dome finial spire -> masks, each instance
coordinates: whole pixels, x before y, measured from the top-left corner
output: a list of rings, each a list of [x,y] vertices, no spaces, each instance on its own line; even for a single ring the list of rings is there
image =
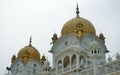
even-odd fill
[[[30,36],[29,45],[29,46],[33,46],[31,44],[32,40],[32,36]]]
[[[78,2],[77,5],[76,12],[77,16],[75,17],[79,17],[79,11]]]

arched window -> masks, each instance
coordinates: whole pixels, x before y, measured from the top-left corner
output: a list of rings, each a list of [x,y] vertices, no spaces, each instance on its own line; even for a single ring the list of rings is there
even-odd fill
[[[80,58],[80,61],[79,61],[81,65],[84,65],[85,64],[85,60],[84,56],[80,56],[79,60]]]
[[[95,50],[94,48],[94,53],[97,54],[96,48]]]
[[[99,54],[100,53],[100,49],[98,48],[94,49],[93,50],[94,54]]]
[[[69,56],[66,56],[64,59],[64,66],[63,64],[64,68],[65,68],[69,66],[70,62]]]
[[[98,49],[98,53],[99,55],[99,51]]]
[[[62,61],[60,59],[58,62],[58,68],[61,68],[62,66]]]
[[[92,49],[92,53],[93,55],[93,51]]]
[[[77,55],[73,54],[71,62],[72,62],[72,64],[76,63],[76,56]]]

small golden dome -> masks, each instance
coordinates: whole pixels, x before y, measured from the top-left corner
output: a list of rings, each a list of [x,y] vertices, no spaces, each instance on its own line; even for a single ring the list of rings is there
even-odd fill
[[[70,33],[74,33],[80,36],[85,34],[88,33],[95,34],[96,32],[94,27],[91,22],[81,17],[79,17],[79,9],[77,4],[77,8],[75,9],[77,9],[76,14],[77,12],[77,16],[74,18],[70,20],[66,23],[64,25],[61,31],[61,35],[67,34]]]
[[[16,58],[21,59],[23,59],[23,63],[24,61],[25,63],[29,60],[31,59],[35,59],[40,60],[40,54],[36,48],[31,45],[31,38],[30,41],[29,45],[21,49],[18,53],[18,57]]]

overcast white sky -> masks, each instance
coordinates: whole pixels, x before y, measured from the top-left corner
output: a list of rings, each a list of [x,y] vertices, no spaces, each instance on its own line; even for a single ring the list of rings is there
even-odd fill
[[[108,49],[108,50],[112,51],[106,56],[110,55],[113,56],[117,53],[115,52],[120,52],[120,43],[119,45],[120,39],[120,13],[120,0],[0,0],[0,75],[7,73],[6,68],[6,66],[10,66],[11,62],[11,58],[13,54],[16,54],[17,56],[18,51],[25,46],[28,45],[30,35],[31,37],[32,35],[32,42],[33,46],[37,48],[42,56],[45,52],[45,54],[48,58],[51,62],[52,61],[52,57],[50,53],[47,52],[50,50],[51,46],[50,44],[52,35],[56,32],[58,35],[59,37],[61,33],[61,29],[64,24],[65,23],[76,16],[76,5],[78,1],[80,12],[80,16],[85,18],[92,22],[95,28],[96,28],[97,36],[102,31],[106,38],[106,45]]]

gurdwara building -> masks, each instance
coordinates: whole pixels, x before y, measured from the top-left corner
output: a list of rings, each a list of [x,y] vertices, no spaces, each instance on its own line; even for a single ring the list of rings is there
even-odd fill
[[[79,9],[77,4],[76,13],[76,17],[70,20],[64,24],[61,30],[61,35],[59,38],[56,33],[54,35],[53,33],[52,42],[52,47],[50,51],[48,52],[52,53],[53,57],[53,63],[52,61],[53,66],[50,66],[50,64],[49,59],[46,59],[45,55],[41,56],[40,55],[39,51],[32,45],[32,41],[30,37],[30,39],[29,44],[20,50],[17,55],[13,55],[11,61],[12,62],[10,67],[7,67],[7,70],[9,70],[9,73],[5,75],[120,75],[120,55],[118,54],[117,53],[116,58],[114,61],[110,56],[107,60],[106,57],[106,53],[108,53],[109,52],[106,47],[105,42],[105,38],[103,34],[101,33],[98,35],[96,35],[96,31],[92,23],[86,19],[79,16]]]

